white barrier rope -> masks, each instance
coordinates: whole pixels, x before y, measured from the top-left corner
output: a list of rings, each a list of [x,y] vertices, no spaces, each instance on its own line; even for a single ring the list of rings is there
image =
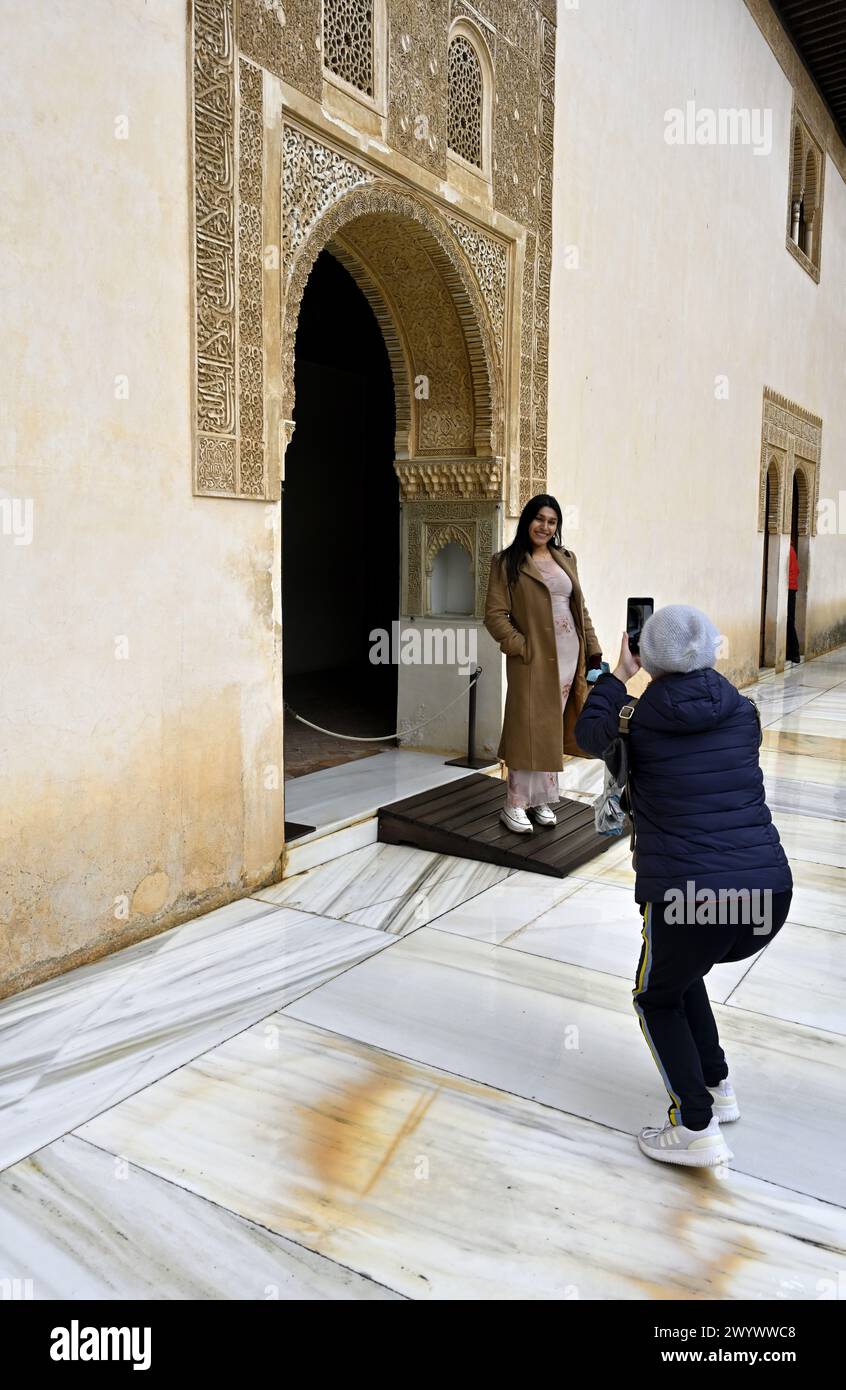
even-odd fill
[[[469,680],[468,687],[435,714],[423,721],[406,729],[398,730],[391,734],[380,736],[362,736],[348,735],[327,729],[306,719],[295,711],[285,702],[284,709],[300,722],[316,730],[344,740],[360,742],[365,741],[383,741],[404,737],[424,727],[432,722],[461,699],[478,679],[482,672],[480,667]]]

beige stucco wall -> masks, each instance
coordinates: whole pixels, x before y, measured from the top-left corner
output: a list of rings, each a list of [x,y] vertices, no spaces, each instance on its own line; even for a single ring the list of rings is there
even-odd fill
[[[273,876],[282,838],[280,670],[277,509],[264,504],[195,498],[191,493],[189,239],[186,7],[173,0],[77,0],[66,4],[34,0],[5,9],[0,65],[5,114],[3,161],[0,375],[3,385],[0,498],[33,502],[31,544],[1,534],[3,659],[2,957],[0,987],[4,991],[214,906]],[[129,399],[116,398],[115,378],[128,376]],[[115,139],[115,122],[127,117],[129,139]]]
[[[637,5],[598,0],[575,9],[559,5],[550,377],[550,489],[578,515],[565,537],[576,551],[591,613],[606,651],[616,655],[628,595],[653,594],[657,604],[687,600],[707,610],[730,641],[724,671],[740,681],[757,672],[763,536],[757,529],[763,386],[768,386],[823,418],[820,496],[835,498],[846,485],[846,395],[843,372],[846,337],[846,188],[831,159],[827,159],[820,285],[816,284],[785,249],[792,88],[742,0],[638,0]],[[772,108],[772,153],[758,156],[749,146],[667,146],[664,113],[694,97],[698,108]],[[819,650],[846,639],[846,534],[812,539],[806,650]],[[729,399],[715,399],[715,377],[728,376]],[[566,268],[567,246],[577,248],[579,268]]]

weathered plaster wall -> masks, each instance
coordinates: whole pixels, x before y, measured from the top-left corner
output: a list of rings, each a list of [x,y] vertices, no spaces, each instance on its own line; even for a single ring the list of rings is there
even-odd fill
[[[173,0],[91,0],[61,5],[36,0],[9,13],[0,55],[0,84],[4,93],[2,284],[0,499],[32,500],[32,543],[1,534],[3,648],[2,956],[0,990],[7,992],[240,895],[274,874],[282,843],[280,646],[276,508],[259,503],[198,498],[191,495],[190,311],[186,8]],[[124,117],[129,138],[115,138]]]
[[[831,158],[827,158],[820,284],[816,285],[785,248],[792,88],[743,0],[644,0],[625,6],[607,0],[573,9],[559,5],[550,370],[550,489],[577,514],[565,537],[576,551],[591,613],[606,650],[616,656],[627,594],[653,594],[657,604],[687,600],[707,610],[730,641],[722,669],[739,681],[757,673],[763,534],[757,530],[763,387],[767,385],[823,418],[820,496],[835,498],[846,485],[846,395],[843,376],[846,335],[846,188]],[[767,156],[747,146],[667,146],[664,114],[692,98],[698,107],[772,109],[772,150]],[[809,653],[846,639],[846,533],[811,540],[807,642]],[[729,399],[715,399],[715,377],[728,377]]]

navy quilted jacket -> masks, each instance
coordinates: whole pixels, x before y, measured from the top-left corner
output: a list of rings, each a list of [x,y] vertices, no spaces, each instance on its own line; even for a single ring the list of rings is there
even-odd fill
[[[669,888],[685,889],[689,879],[699,888],[757,888],[781,892],[792,888],[792,875],[766,802],[758,755],[758,725],[751,702],[713,668],[689,673],[673,673],[652,682],[638,701],[629,732],[630,775],[636,828],[636,902],[661,901]],[[599,758],[617,733],[619,709],[627,702],[626,688],[617,678],[607,674],[595,683],[575,727],[575,739],[584,750]]]

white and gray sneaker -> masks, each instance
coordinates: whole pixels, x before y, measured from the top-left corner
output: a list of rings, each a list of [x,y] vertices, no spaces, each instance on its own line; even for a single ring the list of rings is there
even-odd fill
[[[721,1123],[725,1123],[738,1120],[740,1116],[739,1105],[730,1080],[726,1078],[716,1088],[707,1087],[713,1099],[713,1116]]]
[[[524,809],[505,806],[500,813],[500,819],[511,831],[522,834],[533,833],[534,828]]]
[[[698,1131],[691,1130],[681,1125],[674,1126],[667,1122],[663,1128],[643,1128],[638,1137],[638,1144],[643,1153],[657,1161],[693,1167],[714,1167],[729,1161],[734,1157],[720,1131],[719,1121],[713,1116],[706,1129]]]
[[[529,808],[528,814],[535,823],[541,826],[552,826],[558,823],[555,813],[549,805],[540,805]]]

